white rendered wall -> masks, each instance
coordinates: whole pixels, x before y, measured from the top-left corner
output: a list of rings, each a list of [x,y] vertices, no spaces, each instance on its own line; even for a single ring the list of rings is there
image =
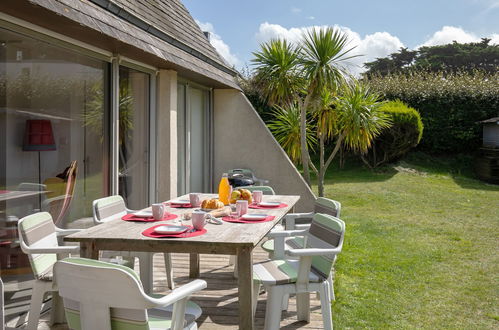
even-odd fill
[[[214,95],[214,191],[216,191],[219,179],[223,173],[230,169],[239,168],[247,168],[252,170],[258,177],[270,180],[269,185],[273,187],[277,194],[300,195],[300,200],[294,211],[307,212],[313,210],[314,195],[284,151],[273,136],[245,96],[241,92],[234,89],[215,89]]]

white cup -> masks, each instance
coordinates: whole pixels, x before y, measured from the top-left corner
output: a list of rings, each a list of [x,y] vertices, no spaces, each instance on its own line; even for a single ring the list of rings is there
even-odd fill
[[[154,203],[156,204],[152,204],[152,208],[153,218],[156,220],[162,220],[165,214],[166,207],[165,206],[163,203]]]
[[[263,192],[259,190],[254,190],[252,194],[253,196],[253,200],[257,205],[262,202]]]
[[[237,200],[236,203],[236,208],[239,215],[240,217],[248,212],[248,201],[246,200]]]
[[[193,227],[197,230],[202,230],[204,227],[206,223],[206,218],[208,214],[208,213],[205,212],[200,210],[196,210],[192,212],[192,223]]]
[[[201,203],[201,194],[199,193],[189,193],[189,197],[190,203],[192,207],[200,207]]]

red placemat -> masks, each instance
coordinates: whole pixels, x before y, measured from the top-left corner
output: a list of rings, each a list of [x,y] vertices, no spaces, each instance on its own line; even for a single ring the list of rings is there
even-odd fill
[[[240,223],[260,223],[264,222],[273,221],[275,217],[273,216],[268,216],[263,220],[245,220],[241,218],[236,219],[226,216],[227,217],[222,217],[222,220],[227,222]]]
[[[203,235],[207,232],[206,228],[205,228],[201,230],[197,230],[193,232],[188,232],[194,228],[192,226],[188,226],[190,229],[185,232],[184,233],[171,235],[172,234],[163,234],[155,233],[154,231],[156,227],[161,226],[165,226],[163,225],[157,225],[147,229],[142,232],[142,235],[149,237],[156,238],[185,238]]]
[[[11,191],[5,190],[0,190],[0,194],[8,193]]]
[[[265,206],[261,206],[254,203],[253,203],[248,206],[248,207],[254,209],[273,209],[284,208],[288,206],[288,205],[284,203],[280,203],[280,205],[273,207]]]
[[[190,204],[178,204],[164,203],[167,204],[169,207],[174,208],[192,208],[192,205]]]
[[[179,216],[171,213],[165,213],[165,216],[160,220],[156,220],[152,217],[137,217],[132,213],[131,213],[122,217],[122,220],[129,221],[151,222],[159,221],[172,220],[177,218]]]

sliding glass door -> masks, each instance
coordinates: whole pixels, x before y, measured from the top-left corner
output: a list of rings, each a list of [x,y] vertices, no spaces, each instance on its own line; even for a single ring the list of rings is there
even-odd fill
[[[80,227],[85,222],[92,225],[92,201],[109,194],[109,70],[108,62],[65,48],[51,44],[11,30],[0,28],[0,273],[6,287],[6,310],[13,313],[21,312],[29,307],[29,299],[32,275],[31,268],[25,254],[21,251],[17,234],[17,224],[20,218],[39,211],[48,211],[58,227]]]
[[[150,75],[146,73],[122,66],[119,71],[119,147],[119,193],[125,200],[129,208],[134,209],[140,209],[148,206],[149,198],[149,180],[150,170],[149,166],[150,126],[150,112],[149,108],[150,90]]]
[[[178,83],[178,90],[177,123],[178,145],[178,195],[190,192],[207,192],[209,188],[211,180],[210,175],[210,149],[211,145],[210,130],[211,115],[210,106],[210,90],[185,83]]]

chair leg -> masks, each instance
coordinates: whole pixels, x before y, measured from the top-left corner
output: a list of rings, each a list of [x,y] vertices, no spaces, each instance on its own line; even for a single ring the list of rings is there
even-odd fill
[[[32,291],[32,295],[30,305],[30,310],[28,315],[28,319],[27,330],[35,330],[38,328],[38,324],[42,306],[45,293],[46,293],[44,283],[40,283],[39,281],[35,280]]]
[[[326,330],[332,330],[333,328],[332,320],[331,301],[329,282],[328,281],[324,281],[320,288],[321,310],[323,318],[323,328]]]
[[[50,325],[59,324],[65,323],[65,316],[63,302],[57,291],[53,291],[52,294],[52,302],[50,320]]]
[[[260,290],[260,283],[257,281],[253,281],[253,296],[252,300],[253,304],[252,308],[253,316],[255,316],[257,307],[259,294]]]
[[[329,284],[330,295],[331,301],[335,301],[334,286],[333,287],[334,282],[334,278],[333,280],[334,274],[332,270],[329,275],[327,280]]]
[[[289,304],[290,295],[288,294],[284,294],[283,297],[282,303],[281,310],[286,311],[288,310]]]
[[[164,253],[165,271],[166,269],[167,284],[168,288],[172,290],[175,288],[173,276],[173,270],[171,258],[171,254],[169,253]]]
[[[296,295],[297,307],[297,317],[299,321],[311,322],[310,321],[310,294],[309,292],[306,292],[302,293],[297,293]]]
[[[284,291],[281,286],[273,286],[268,288],[267,293],[267,300],[265,320],[265,324],[264,329],[267,330],[275,330],[280,328],[281,312],[281,307]]]

